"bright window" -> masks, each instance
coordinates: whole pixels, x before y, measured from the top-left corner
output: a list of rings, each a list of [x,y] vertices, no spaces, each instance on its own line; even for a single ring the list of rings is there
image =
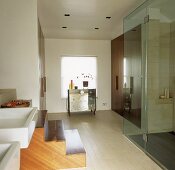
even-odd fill
[[[69,89],[69,85],[72,79],[73,81],[74,86],[78,86],[78,89],[82,89],[83,87],[83,81],[88,81],[88,88],[95,88],[97,87],[96,83],[97,79],[97,58],[95,57],[79,57],[63,56],[65,57],[61,57],[61,96],[62,98],[66,98],[67,96],[67,90]]]

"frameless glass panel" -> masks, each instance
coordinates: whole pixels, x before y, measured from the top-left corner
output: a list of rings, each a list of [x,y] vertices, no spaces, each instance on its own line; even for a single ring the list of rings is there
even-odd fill
[[[149,0],[125,18],[124,22],[125,42],[124,77],[125,100],[125,106],[124,110],[128,111],[128,115],[132,113],[132,109],[134,101],[137,101],[137,109],[140,104],[137,100],[141,90],[141,122],[140,126],[134,121],[131,118],[125,117],[124,122],[124,134],[138,145],[145,149],[145,151],[163,167],[171,170],[175,170],[175,91],[175,19],[175,14],[174,10],[175,4],[175,0]],[[135,38],[139,35],[141,36],[141,75],[139,71],[140,65],[139,66],[140,60],[134,55],[131,53],[137,49],[132,43],[128,43],[131,32],[134,29],[139,29],[141,33],[136,35],[132,34]],[[141,84],[135,82],[134,70],[137,71],[137,76],[142,78]],[[135,62],[136,57],[139,62]],[[132,94],[136,92],[135,96]]]
[[[148,9],[149,16],[148,31],[148,43],[147,50],[148,56],[147,60],[148,64],[147,71],[147,105],[148,127],[148,141],[146,145],[146,151],[150,154],[161,164],[165,167],[172,170],[175,169],[175,130],[175,121],[174,119],[175,115],[174,111],[175,85],[174,81],[175,79],[175,69],[174,71],[175,62],[175,11],[174,13],[175,1],[173,0],[154,0],[149,4]]]
[[[141,58],[142,54],[141,47],[141,25],[138,26],[129,31],[124,34],[124,50],[125,54],[124,61],[124,91],[124,111],[123,113],[125,118],[140,128],[141,128]]]
[[[145,88],[145,70],[144,72],[145,66],[146,48],[144,47],[146,43],[146,31],[145,27],[146,27],[145,21],[147,16],[147,12],[144,4],[141,6],[128,16],[124,20],[124,82],[123,89],[124,95],[123,99],[124,99],[123,103],[124,109],[123,107],[124,113],[124,133],[129,139],[133,141],[142,148],[144,149],[145,143],[143,139],[143,134],[146,133],[146,129],[145,102],[144,103],[145,97],[144,98]]]

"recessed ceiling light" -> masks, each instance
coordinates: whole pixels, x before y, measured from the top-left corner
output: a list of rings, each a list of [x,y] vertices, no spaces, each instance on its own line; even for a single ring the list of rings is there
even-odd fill
[[[106,19],[111,19],[111,17],[106,17]]]
[[[96,27],[97,28],[93,28],[97,30],[100,28]]]
[[[70,16],[70,14],[64,14],[64,16]]]
[[[61,27],[65,29],[68,27],[63,26],[65,27]]]

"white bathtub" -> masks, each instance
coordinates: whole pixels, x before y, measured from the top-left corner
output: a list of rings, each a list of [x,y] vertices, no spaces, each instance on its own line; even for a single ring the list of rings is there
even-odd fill
[[[23,148],[27,148],[29,144],[33,134],[36,124],[38,117],[38,113],[37,108],[33,108],[31,107],[29,108],[8,108],[0,109],[0,141],[10,141],[8,142],[15,141],[19,141],[20,143],[20,147]]]
[[[20,168],[20,143],[18,142],[9,142],[7,143],[0,143],[0,170],[19,170]]]

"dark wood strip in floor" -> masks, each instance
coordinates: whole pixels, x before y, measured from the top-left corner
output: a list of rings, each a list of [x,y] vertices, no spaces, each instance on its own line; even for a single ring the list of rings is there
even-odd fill
[[[45,141],[61,140],[65,140],[64,132],[63,121],[61,120],[46,120],[45,123],[44,127]]]

